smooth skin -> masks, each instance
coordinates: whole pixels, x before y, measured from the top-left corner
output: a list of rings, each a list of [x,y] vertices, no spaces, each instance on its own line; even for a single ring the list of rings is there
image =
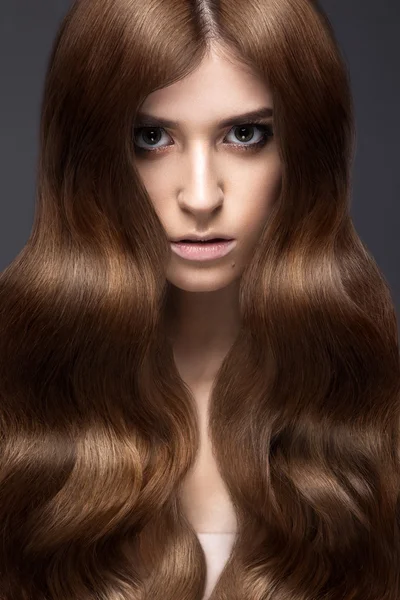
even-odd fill
[[[135,123],[135,159],[138,170],[169,239],[183,238],[188,234],[206,235],[210,233],[224,234],[237,240],[237,246],[226,256],[212,261],[196,262],[181,258],[172,252],[166,278],[171,284],[176,313],[171,327],[175,359],[182,378],[191,386],[212,382],[223,359],[237,335],[240,323],[238,297],[240,278],[246,265],[252,256],[273,203],[280,193],[282,169],[275,135],[267,135],[262,146],[253,144],[262,140],[266,129],[273,132],[273,115],[263,119],[263,124],[249,125],[251,120],[244,120],[238,125],[221,127],[220,122],[227,118],[263,108],[273,108],[272,92],[262,79],[215,45],[197,70],[184,79],[150,94],[139,109],[154,119],[154,127],[140,126],[143,121]],[[159,118],[177,122],[177,126],[161,127]]]

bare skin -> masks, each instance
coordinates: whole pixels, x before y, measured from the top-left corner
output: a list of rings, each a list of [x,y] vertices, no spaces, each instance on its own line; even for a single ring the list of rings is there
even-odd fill
[[[240,321],[238,298],[239,279],[236,279],[223,289],[204,293],[194,293],[172,287],[172,294],[174,298],[176,315],[170,324],[170,335],[172,342],[175,361],[182,379],[193,389],[209,390],[222,363],[224,358],[238,334]],[[215,311],[210,311],[207,321],[204,316],[211,298],[215,298]]]

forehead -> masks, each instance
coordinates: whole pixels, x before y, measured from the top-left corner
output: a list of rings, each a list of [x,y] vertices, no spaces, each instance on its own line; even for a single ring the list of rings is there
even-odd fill
[[[271,91],[267,83],[247,67],[218,53],[210,53],[203,60],[198,68],[185,78],[168,86],[151,93],[145,100],[140,108],[140,112],[165,118],[174,121],[178,121],[184,126],[210,126],[220,122],[230,115],[242,113],[258,109],[262,106],[273,107],[273,100]]]

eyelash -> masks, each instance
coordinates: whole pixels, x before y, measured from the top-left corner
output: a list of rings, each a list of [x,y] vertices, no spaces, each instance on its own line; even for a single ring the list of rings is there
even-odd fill
[[[262,137],[258,142],[246,144],[240,144],[230,143],[228,144],[242,151],[254,151],[266,145],[274,135],[272,125],[268,123],[258,123],[252,122],[233,126],[228,133],[229,134],[233,129],[247,127],[253,127],[259,129],[262,133]],[[143,148],[137,145],[134,140],[135,151],[139,154],[153,154],[162,152],[169,146],[174,144],[170,144],[156,148],[150,149]],[[133,129],[135,133],[139,132],[144,129],[156,129],[164,131],[164,128],[153,125],[143,125]]]

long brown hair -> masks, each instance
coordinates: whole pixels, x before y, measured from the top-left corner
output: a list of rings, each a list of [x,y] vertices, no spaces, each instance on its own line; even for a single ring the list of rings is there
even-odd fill
[[[399,460],[400,367],[397,320],[388,284],[354,228],[349,211],[355,133],[349,74],[327,17],[314,0],[80,0],[74,3],[60,26],[50,58],[43,99],[35,218],[29,241],[0,277],[0,600],[200,600],[205,584],[205,558],[196,533],[183,514],[179,493],[182,480],[194,464],[200,441],[194,397],[177,372],[165,326],[170,289],[165,276],[170,244],[135,167],[131,131],[137,110],[149,93],[184,78],[197,67],[214,43],[267,80],[274,96],[274,125],[283,167],[282,190],[240,283],[241,329],[214,382],[210,404],[210,436],[215,456],[238,516],[237,540],[212,595],[212,600],[396,600],[400,597]]]

